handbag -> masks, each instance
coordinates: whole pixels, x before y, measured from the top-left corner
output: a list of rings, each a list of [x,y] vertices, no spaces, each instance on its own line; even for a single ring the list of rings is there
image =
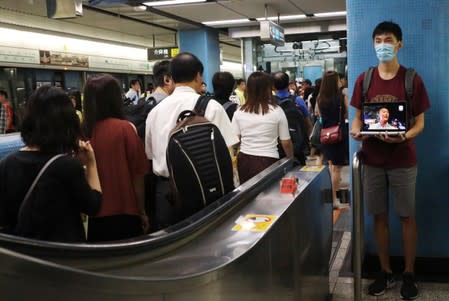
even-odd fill
[[[339,119],[338,124],[330,127],[325,128],[321,128],[320,139],[321,144],[333,144],[342,141],[341,116],[341,100],[340,98],[339,113]]]
[[[321,122],[321,118],[317,118],[312,129],[312,131],[310,137],[310,141],[313,146],[319,146],[321,143],[320,138],[322,126]]]
[[[340,142],[342,139],[342,134],[340,126],[340,123],[336,125],[331,127],[321,129],[320,140],[321,144],[332,144]]]

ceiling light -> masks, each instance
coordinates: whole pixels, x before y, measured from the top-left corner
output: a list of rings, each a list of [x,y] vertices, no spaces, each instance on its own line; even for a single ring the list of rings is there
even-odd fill
[[[293,20],[303,19],[306,18],[306,15],[288,15],[284,16],[280,16],[279,19],[280,21]],[[261,21],[266,20],[275,21],[279,20],[278,19],[277,15],[276,17],[261,18],[257,18],[257,21]]]
[[[147,7],[143,5],[138,5],[140,6],[135,6],[133,7],[134,11],[144,11],[148,8]]]
[[[174,5],[183,4],[194,3],[205,2],[208,0],[168,0],[166,1],[156,1],[144,2],[143,4],[147,6],[157,6]]]
[[[216,26],[223,25],[238,24],[252,22],[251,20],[247,19],[233,19],[231,20],[210,21],[204,22],[201,23],[207,26]]]
[[[346,16],[346,11],[338,11],[336,12],[319,13],[315,13],[314,16],[317,17],[333,17],[342,16]]]

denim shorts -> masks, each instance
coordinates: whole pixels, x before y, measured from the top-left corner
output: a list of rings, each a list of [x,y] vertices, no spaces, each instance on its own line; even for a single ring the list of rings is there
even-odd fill
[[[368,214],[373,215],[388,212],[388,196],[390,191],[394,202],[394,209],[399,216],[404,217],[415,216],[415,195],[417,171],[417,167],[388,169],[380,168],[364,165],[362,170],[363,192],[364,201]]]

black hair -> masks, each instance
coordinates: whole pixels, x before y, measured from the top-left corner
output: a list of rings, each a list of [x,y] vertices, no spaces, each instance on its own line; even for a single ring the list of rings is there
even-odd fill
[[[45,85],[36,90],[30,97],[27,102],[21,128],[21,135],[23,140],[27,146],[39,147],[40,151],[53,154],[60,153],[67,153],[78,150],[78,140],[81,135],[80,124],[79,119],[68,95],[60,88]]]
[[[310,86],[312,86],[312,83],[310,79],[306,79],[305,78],[304,83],[306,83]]]
[[[156,87],[163,87],[165,86],[164,77],[167,76],[171,76],[170,71],[170,61],[166,60],[164,60],[156,63],[153,67],[153,77]]]
[[[186,52],[182,52],[172,59],[170,66],[170,71],[172,78],[175,83],[185,83],[190,82],[194,80],[198,73],[202,76],[204,69],[203,65],[201,62],[196,56],[190,53]]]
[[[67,93],[70,98],[75,98],[75,99],[77,103],[78,104],[81,100],[81,93],[80,91],[76,89],[71,89],[73,90],[69,90]]]
[[[0,95],[2,95],[6,98],[8,98],[8,95],[6,91],[4,90],[0,90]]]
[[[274,88],[277,90],[283,90],[288,88],[289,82],[289,77],[287,73],[280,71],[278,71],[273,74],[274,82]]]
[[[385,21],[378,24],[373,31],[372,36],[372,40],[374,40],[376,35],[381,35],[386,33],[390,33],[394,35],[398,41],[402,41],[402,31],[399,25],[391,21]]]
[[[67,93],[70,99],[75,99],[75,109],[80,110],[81,110],[81,92],[79,90],[75,89],[72,89],[67,92],[69,93]]]
[[[315,80],[315,86],[312,93],[312,98],[311,96],[310,102],[312,106],[313,111],[315,111],[315,108],[316,104],[320,89],[322,80],[322,78],[319,78]]]
[[[140,81],[137,79],[132,79],[130,82],[130,88],[134,85],[138,83],[140,84]]]
[[[240,78],[236,80],[236,84],[237,86],[241,84],[241,83],[245,83],[245,80],[241,78]]]
[[[108,74],[98,74],[88,78],[84,88],[84,106],[83,123],[84,131],[87,137],[91,137],[96,122],[102,120],[109,118],[113,118],[124,119],[122,92],[120,85],[117,79]]]
[[[218,101],[219,103],[223,104],[228,101],[229,101],[229,98],[232,93],[234,89],[235,81],[233,75],[229,72],[216,72],[213,77],[212,80],[212,84],[214,92],[214,99]]]

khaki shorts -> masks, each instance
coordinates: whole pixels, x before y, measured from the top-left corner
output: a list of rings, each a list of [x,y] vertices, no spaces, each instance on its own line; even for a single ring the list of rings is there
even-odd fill
[[[416,185],[417,167],[406,168],[386,169],[369,166],[364,165],[362,171],[363,191],[364,203],[370,215],[376,215],[381,213],[388,212],[388,196],[390,191],[393,198],[395,211],[399,216],[404,217],[415,216],[415,191]]]

